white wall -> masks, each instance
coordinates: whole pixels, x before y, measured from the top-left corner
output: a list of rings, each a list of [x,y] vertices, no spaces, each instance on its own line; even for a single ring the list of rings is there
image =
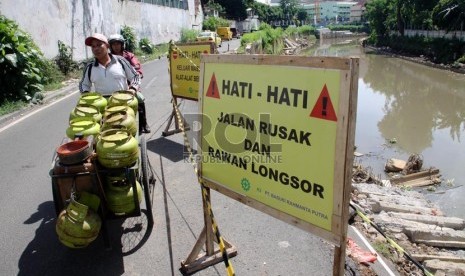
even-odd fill
[[[460,40],[465,40],[465,31],[452,31],[448,33],[445,32],[447,31],[441,30],[415,30],[405,29],[404,32],[405,36],[407,36],[412,37],[416,35],[421,36],[437,38],[438,37],[451,39],[456,38]]]
[[[0,13],[18,24],[21,29],[29,33],[47,58],[52,58],[58,55],[58,40],[62,41],[68,46],[73,47],[73,59],[82,60],[92,56],[90,49],[84,45],[85,38],[95,31],[108,35],[119,32],[122,26],[126,25],[134,29],[138,40],[142,38],[147,38],[155,44],[163,43],[180,38],[180,32],[182,28],[193,28],[198,29],[202,27],[203,14],[199,8],[200,13],[195,16],[195,0],[188,0],[189,10],[178,9],[143,3],[125,0],[0,0]]]

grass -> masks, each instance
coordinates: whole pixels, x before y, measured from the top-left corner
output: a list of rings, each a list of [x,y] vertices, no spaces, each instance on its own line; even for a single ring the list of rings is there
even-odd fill
[[[7,101],[1,105],[0,106],[0,116],[4,116],[2,115],[8,114],[21,109],[27,106],[28,105],[26,102],[22,101],[18,101],[14,102]]]
[[[391,251],[390,246],[387,242],[375,242],[372,244],[374,249],[379,253],[385,257],[389,259],[393,259],[393,255]]]

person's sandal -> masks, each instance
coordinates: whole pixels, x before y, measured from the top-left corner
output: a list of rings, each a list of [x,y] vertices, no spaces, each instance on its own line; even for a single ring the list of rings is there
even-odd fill
[[[147,125],[144,127],[143,126],[142,132],[145,133],[150,133],[151,131],[150,127]]]

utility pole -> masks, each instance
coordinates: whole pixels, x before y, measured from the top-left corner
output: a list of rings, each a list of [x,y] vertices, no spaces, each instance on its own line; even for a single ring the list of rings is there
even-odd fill
[[[316,20],[315,25],[320,22],[320,5],[319,0],[315,0],[315,18]]]

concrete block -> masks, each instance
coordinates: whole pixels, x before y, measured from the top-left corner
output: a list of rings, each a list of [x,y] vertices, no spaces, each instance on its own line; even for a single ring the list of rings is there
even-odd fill
[[[437,260],[428,260],[424,262],[424,266],[431,272],[437,274],[435,275],[439,275],[438,272],[443,272],[446,273],[442,275],[465,275],[465,264],[461,263],[448,262]]]
[[[465,228],[465,220],[460,218],[452,217],[437,216],[427,215],[422,215],[407,213],[400,213],[390,212],[389,215],[393,217],[400,218],[405,220],[419,222],[432,225],[437,225],[437,226],[450,228],[456,230],[461,230]]]

